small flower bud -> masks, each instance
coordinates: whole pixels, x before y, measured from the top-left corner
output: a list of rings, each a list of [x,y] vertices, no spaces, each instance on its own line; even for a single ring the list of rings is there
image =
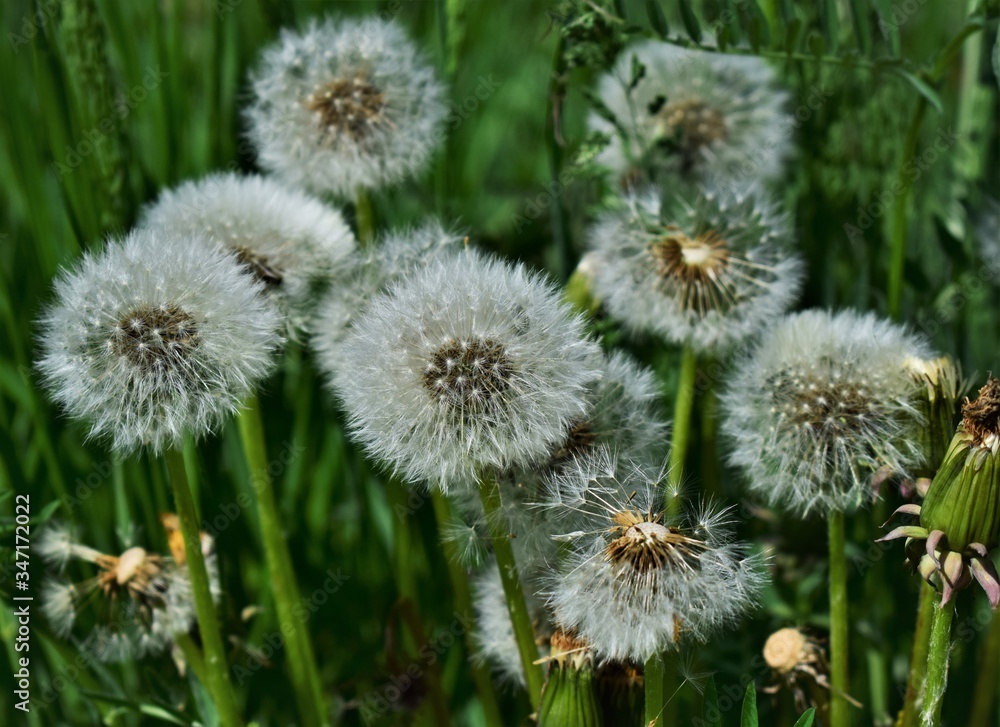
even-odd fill
[[[600,727],[602,720],[601,710],[598,702],[592,652],[587,643],[558,630],[551,638],[552,653],[547,684],[543,691],[538,723],[540,727],[559,727],[563,725],[573,725],[577,727]]]
[[[917,431],[917,436],[921,444],[920,448],[924,454],[924,463],[913,472],[915,477],[932,477],[943,461],[954,431],[957,403],[963,388],[960,369],[951,357],[945,356],[934,359],[911,358],[906,363],[906,367],[911,376],[924,387],[915,402],[922,415],[923,425]]]

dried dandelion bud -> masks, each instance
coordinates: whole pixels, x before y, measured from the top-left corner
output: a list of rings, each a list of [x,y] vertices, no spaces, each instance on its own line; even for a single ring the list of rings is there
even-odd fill
[[[966,400],[962,408],[963,418],[922,505],[903,505],[896,513],[919,516],[919,526],[898,526],[881,540],[906,538],[907,558],[912,568],[942,590],[942,603],[947,603],[954,592],[968,586],[974,578],[984,589],[994,610],[1000,605],[1000,579],[989,554],[1000,542],[1000,380],[991,376],[974,401]]]
[[[542,693],[538,724],[542,727],[558,727],[562,725],[572,725],[576,727],[599,727],[603,724],[597,689],[592,653],[586,642],[562,631],[557,631],[552,635],[548,677]]]
[[[427,163],[443,134],[445,90],[434,71],[396,23],[374,19],[358,20],[329,18],[320,22],[313,20],[302,33],[284,29],[278,41],[264,50],[259,67],[251,78],[255,99],[247,111],[251,139],[258,150],[260,165],[295,186],[350,197],[359,188],[380,188],[416,173]]]
[[[920,440],[924,456],[923,464],[914,470],[914,476],[931,478],[942,463],[954,432],[959,400],[964,388],[960,368],[949,355],[934,359],[924,359],[914,358],[907,361],[906,366],[912,377],[924,387],[916,402],[921,413],[923,425],[917,428],[916,435]]]

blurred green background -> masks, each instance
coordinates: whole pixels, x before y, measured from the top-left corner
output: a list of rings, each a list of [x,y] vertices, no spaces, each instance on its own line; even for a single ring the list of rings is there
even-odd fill
[[[792,213],[810,273],[800,306],[854,307],[887,313],[888,239],[900,202],[887,190],[909,161],[920,170],[905,217],[906,248],[901,317],[958,359],[977,386],[996,367],[1000,318],[997,265],[981,259],[974,229],[986,198],[1000,193],[997,79],[990,64],[997,31],[988,3],[869,0],[696,0],[688,3],[635,1],[556,3],[530,0],[392,0],[381,2],[242,0],[7,0],[2,4],[0,158],[3,206],[0,210],[0,557],[0,710],[5,724],[190,724],[204,693],[196,681],[180,678],[168,656],[119,666],[80,661],[73,643],[53,637],[36,606],[32,622],[31,677],[35,706],[27,717],[13,711],[13,492],[30,494],[34,518],[73,520],[88,544],[112,553],[133,542],[166,551],[156,514],[172,508],[161,463],[141,457],[118,463],[48,403],[33,372],[35,321],[60,266],[134,224],[139,207],[163,188],[216,169],[255,170],[253,150],[244,139],[240,110],[248,98],[247,71],[280,28],[301,26],[314,15],[379,13],[403,24],[449,82],[452,106],[447,141],[428,173],[373,198],[379,229],[395,228],[433,214],[462,226],[483,247],[566,277],[579,258],[586,225],[610,193],[587,163],[587,90],[627,38],[666,33],[682,42],[719,42],[770,57],[791,95],[798,151],[779,190]],[[335,405],[323,390],[307,349],[293,345],[263,395],[270,456],[302,592],[316,609],[307,621],[327,690],[346,724],[363,724],[357,704],[378,694],[410,663],[440,670],[457,724],[479,724],[479,714],[431,509],[418,497],[409,520],[418,534],[413,560],[419,615],[436,656],[431,666],[395,608],[398,590],[391,563],[395,516],[386,502],[379,474],[346,442]],[[224,586],[223,617],[246,715],[264,725],[295,724],[294,704],[280,649],[259,669],[253,657],[276,629],[253,509],[232,508],[250,482],[233,425],[199,446],[197,483],[202,517],[214,524]],[[856,723],[887,725],[902,701],[918,583],[901,568],[902,551],[872,545],[879,530],[872,512],[851,517],[852,694],[864,704]],[[770,512],[747,508],[742,534],[774,551],[775,582],[756,618],[698,653],[691,670],[714,672],[721,695],[736,705],[748,680],[768,681],[759,653],[769,632],[795,623],[823,633],[826,616],[824,529],[820,523],[783,520]],[[999,688],[1000,637],[984,598],[962,594],[946,714],[952,724],[968,724],[977,696],[998,725],[992,694]],[[667,408],[674,388],[677,352],[627,342],[602,318],[595,326],[662,372]],[[974,13],[982,23],[937,75],[934,60]],[[372,724],[434,724],[425,709],[398,704]],[[791,698],[785,692],[775,701],[761,696],[762,724],[791,724]],[[712,442],[696,437],[691,482],[719,463]],[[507,689],[503,707],[512,725],[528,712],[525,700]],[[690,684],[679,695],[684,723],[701,707]],[[739,476],[725,471],[724,492],[734,503],[742,500]],[[39,594],[46,569],[31,561],[31,594]],[[698,426],[715,416],[707,398],[695,403]],[[246,622],[240,612],[256,604],[261,613]],[[723,723],[736,724],[738,707],[730,706]],[[951,139],[945,152],[932,151],[938,138]]]

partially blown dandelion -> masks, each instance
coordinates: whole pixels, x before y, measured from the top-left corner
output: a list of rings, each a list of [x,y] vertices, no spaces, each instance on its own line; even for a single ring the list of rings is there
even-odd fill
[[[665,472],[620,461],[605,450],[577,463],[571,471],[553,477],[547,505],[565,520],[565,534],[558,537],[569,543],[569,552],[551,586],[550,604],[560,627],[576,632],[603,658],[643,662],[668,650],[676,649],[682,640],[702,641],[727,624],[735,622],[755,605],[764,577],[762,560],[731,540],[728,511],[707,507],[679,516],[667,515],[663,499]]]
[[[775,86],[775,73],[759,58],[688,50],[657,41],[643,41],[624,50],[612,71],[601,79],[597,95],[614,121],[596,112],[591,115],[590,128],[609,134],[613,140],[597,160],[621,176],[636,168],[665,168],[673,172],[722,178],[775,179],[790,151],[791,118],[783,111],[788,95]],[[634,74],[639,65],[643,68],[641,75]]]
[[[161,231],[137,230],[120,242],[111,241],[100,253],[85,255],[73,271],[65,272],[55,284],[57,299],[41,320],[43,356],[38,365],[54,398],[72,415],[91,422],[91,436],[110,438],[115,449],[124,454],[146,444],[158,452],[180,443],[184,434],[203,436],[238,406],[272,367],[279,339],[280,314],[261,294],[262,285],[243,273],[232,256],[187,236]]]
[[[350,197],[359,188],[375,188],[392,184],[419,170],[428,160],[443,135],[445,92],[433,69],[394,22],[374,20],[329,19],[311,22],[302,34],[284,29],[278,41],[263,52],[262,62],[252,78],[255,100],[248,110],[251,138],[260,153],[260,164],[289,183],[316,191]]]
[[[691,345],[696,351],[714,350],[735,344],[784,311],[794,302],[800,288],[802,261],[791,251],[788,221],[774,202],[755,186],[743,192],[733,188],[709,187],[692,191],[669,192],[662,201],[656,188],[625,196],[623,208],[603,215],[589,232],[590,245],[594,252],[594,294],[606,304],[610,313],[635,331],[660,335],[673,342]]]
[[[340,213],[307,194],[286,187],[266,177],[231,174],[214,174],[200,180],[188,182],[162,193],[157,201],[145,210],[142,223],[149,228],[193,236],[234,254],[246,272],[259,281],[287,319],[290,334],[307,328],[315,298],[336,274],[343,272],[356,245],[354,237]]]
[[[907,359],[929,357],[921,342],[902,328],[875,316],[844,312],[808,311],[786,317],[769,330],[740,363],[725,395],[724,431],[732,443],[731,463],[744,468],[750,488],[771,503],[797,513],[841,511],[859,506],[873,497],[872,476],[882,469],[904,475],[923,460],[923,450],[912,434],[920,416],[916,407],[919,385],[906,368]]]
[[[73,532],[66,526],[57,523],[44,532],[38,544],[40,555],[45,561],[62,571],[71,559],[89,563],[97,568],[96,575],[81,582],[71,583],[60,579],[47,581],[42,592],[42,610],[57,634],[64,637],[69,635],[80,611],[96,600],[97,624],[84,642],[98,660],[112,662],[134,659],[159,653],[171,643],[175,634],[186,634],[195,623],[195,607],[184,561],[151,553],[140,547],[132,547],[117,556],[106,554],[78,542]],[[213,576],[213,596],[220,594],[214,559],[212,538],[202,535],[202,548]]]
[[[334,385],[345,406],[354,435],[376,459],[388,463],[401,477],[443,488],[477,483],[484,470],[503,471],[546,455],[563,438],[570,423],[587,414],[586,387],[601,375],[597,345],[584,337],[582,321],[572,316],[549,283],[523,269],[470,252],[435,262],[375,300],[355,324],[345,343],[342,368],[334,374]]]

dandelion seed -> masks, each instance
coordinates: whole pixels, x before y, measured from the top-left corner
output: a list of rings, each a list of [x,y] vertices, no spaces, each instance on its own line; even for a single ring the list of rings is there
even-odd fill
[[[549,601],[559,627],[572,630],[588,642],[601,658],[645,663],[650,657],[678,647],[681,640],[704,641],[718,629],[739,619],[754,606],[765,578],[762,560],[731,540],[728,512],[707,506],[678,517],[666,514],[663,501],[664,469],[654,471],[640,464],[620,462],[607,449],[577,462],[573,470],[553,477],[547,504],[570,532],[568,553],[551,583]]]
[[[880,470],[904,474],[923,461],[921,442],[910,435],[920,423],[917,401],[920,385],[907,370],[906,362],[912,358],[929,358],[923,344],[902,328],[868,313],[807,311],[785,317],[766,333],[749,354],[734,367],[735,374],[724,396],[723,430],[732,444],[731,463],[744,468],[751,489],[772,504],[802,515],[815,511],[825,513],[858,507],[872,498],[873,475]]]
[[[475,485],[484,470],[502,472],[542,456],[564,438],[568,425],[587,413],[586,387],[601,375],[597,345],[584,337],[582,321],[572,315],[550,284],[523,269],[470,252],[436,261],[372,301],[367,311],[356,321],[344,345],[343,364],[334,374],[334,386],[346,409],[351,430],[373,458],[387,463],[397,474],[411,481],[425,481],[444,490]]]
[[[624,197],[624,208],[604,214],[590,230],[589,239],[594,256],[594,294],[605,302],[610,313],[635,332],[659,335],[672,342],[690,345],[699,351],[718,351],[741,341],[787,309],[799,294],[803,263],[791,250],[787,217],[780,213],[776,203],[755,187],[746,191],[712,186],[668,194],[663,202],[655,189]]]
[[[287,188],[270,178],[229,174],[211,175],[163,192],[155,203],[145,209],[142,222],[148,228],[195,237],[234,254],[246,272],[262,283],[266,294],[271,297],[287,320],[289,333],[294,334],[307,328],[313,312],[314,299],[333,278],[344,271],[357,242],[340,214],[309,195]]]
[[[615,121],[594,112],[589,121],[591,129],[611,135],[612,141],[597,160],[619,175],[629,175],[637,168],[665,169],[669,172],[726,179],[777,179],[790,152],[791,117],[783,111],[789,95],[775,86],[775,74],[760,58],[687,50],[668,43],[645,41],[624,49],[613,70],[600,80],[598,96]],[[638,63],[644,70],[640,78],[633,76]]]
[[[330,192],[342,196],[352,196],[358,188],[377,188],[392,184],[422,169],[443,136],[445,90],[431,67],[396,23],[374,19],[327,19],[321,22],[312,21],[302,34],[284,30],[277,42],[264,50],[259,67],[251,78],[255,99],[247,111],[251,139],[258,150],[260,164],[289,183],[318,192]]]
[[[90,422],[92,437],[109,437],[115,450],[124,455],[146,444],[157,452],[180,443],[183,435],[203,436],[235,409],[272,368],[279,339],[280,314],[261,294],[261,285],[242,272],[231,256],[191,238],[158,231],[136,230],[120,242],[111,241],[100,253],[85,255],[73,271],[64,272],[55,285],[57,299],[41,319],[43,357],[37,364],[54,399],[71,415]]]

